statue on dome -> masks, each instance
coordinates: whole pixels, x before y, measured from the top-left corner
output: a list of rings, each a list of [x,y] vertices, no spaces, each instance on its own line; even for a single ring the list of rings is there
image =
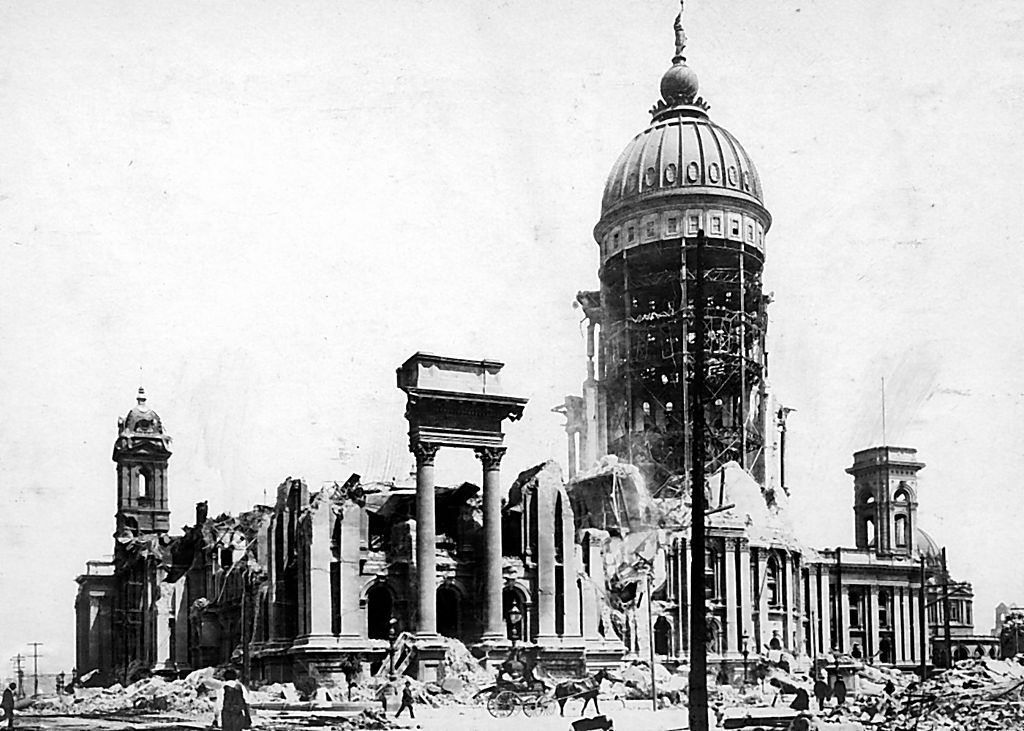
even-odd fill
[[[684,0],[680,0],[680,11],[676,18],[674,23],[675,39],[675,57],[681,58],[686,45],[686,37],[682,23],[682,17],[684,4]]]

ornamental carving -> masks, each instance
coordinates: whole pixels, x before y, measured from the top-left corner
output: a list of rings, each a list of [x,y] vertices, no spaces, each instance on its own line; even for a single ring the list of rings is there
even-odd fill
[[[436,454],[441,445],[421,442],[415,442],[410,445],[410,449],[413,453],[416,459],[417,467],[433,466]]]
[[[475,450],[477,457],[481,460],[484,471],[495,471],[499,469],[501,461],[506,451],[506,447],[483,447]]]

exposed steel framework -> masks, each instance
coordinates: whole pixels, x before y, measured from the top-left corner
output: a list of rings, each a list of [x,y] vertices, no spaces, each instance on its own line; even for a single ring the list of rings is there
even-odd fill
[[[653,492],[669,495],[677,493],[690,466],[686,445],[692,430],[687,384],[691,380],[694,357],[694,283],[692,275],[697,237],[676,237],[625,250],[607,260],[600,273],[600,347],[601,381],[604,391],[608,451],[642,468]],[[713,471],[732,458],[757,474],[763,471],[764,420],[762,392],[766,368],[765,345],[767,300],[762,293],[761,275],[764,261],[760,250],[740,242],[708,237],[705,254],[706,269],[704,283],[707,378],[705,408],[707,468]]]

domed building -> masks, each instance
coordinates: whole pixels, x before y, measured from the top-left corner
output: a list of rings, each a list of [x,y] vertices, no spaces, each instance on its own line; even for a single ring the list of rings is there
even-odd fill
[[[766,234],[771,224],[758,172],[737,138],[709,118],[707,103],[699,96],[697,75],[684,61],[685,39],[680,16],[676,22],[676,55],[661,81],[661,98],[653,108],[651,124],[628,144],[609,173],[594,234],[600,252],[600,291],[581,292],[577,299],[587,317],[589,368],[582,399],[570,399],[564,409],[571,413],[570,473],[588,469],[606,452],[639,467],[655,494],[679,490],[678,476],[688,468],[688,454],[679,448],[689,434],[688,388],[693,356],[694,259],[698,232],[707,235],[704,269],[709,397],[706,401],[707,451],[713,469],[733,459],[765,481],[766,437],[774,428],[765,390],[767,302],[761,286]]]
[[[586,317],[588,366],[581,396],[570,396],[556,409],[567,418],[569,488],[585,555],[611,554],[619,573],[593,577],[613,606],[615,634],[627,650],[646,657],[650,642],[665,661],[681,660],[689,651],[690,482],[697,275],[701,276],[704,322],[705,392],[702,399],[709,515],[704,549],[709,662],[733,673],[748,654],[788,652],[798,661],[836,652],[909,668],[920,664],[924,637],[926,660],[946,661],[935,643],[949,610],[952,636],[973,643],[972,653],[988,647],[972,630],[970,585],[957,584],[956,596],[939,599],[951,584],[940,547],[917,526],[916,453],[912,449],[877,447],[854,455],[856,547],[816,551],[800,542],[790,512],[785,473],[786,409],[771,396],[765,347],[769,298],[761,289],[767,237],[772,221],[756,166],[738,139],[711,118],[696,75],[684,56],[686,42],[681,12],[675,23],[675,55],[662,80],[649,125],[626,145],[607,177],[594,237],[598,246],[600,289],[576,295]],[[643,627],[649,606],[654,630],[650,638]],[[922,606],[921,555],[928,584]],[[652,577],[649,594],[640,565],[648,566]],[[697,240],[704,240],[698,275]],[[926,628],[918,616],[926,608]]]
[[[651,594],[639,603],[652,606],[654,637],[641,631],[621,637],[630,651],[643,653],[649,640],[665,659],[681,659],[688,651],[689,494],[692,395],[698,237],[703,237],[701,270],[705,333],[706,391],[702,398],[707,470],[714,494],[709,507],[719,509],[708,524],[705,580],[711,662],[735,671],[744,653],[771,647],[804,654],[803,549],[792,528],[781,470],[780,427],[787,411],[774,404],[768,387],[765,345],[768,299],[762,292],[765,239],[771,224],[757,167],[736,137],[709,117],[709,106],[700,96],[697,76],[684,57],[686,41],[681,12],[675,23],[675,54],[660,83],[661,97],[651,110],[651,124],[627,144],[608,175],[594,236],[599,249],[600,290],[580,292],[576,299],[587,317],[588,372],[581,397],[570,396],[559,410],[568,416],[570,489],[581,529],[608,531],[609,550],[618,550],[618,535],[638,527],[588,513],[594,495],[609,494],[611,504],[629,505],[655,501],[660,518],[645,529],[660,530]],[[621,575],[610,582],[629,583]],[[618,624],[635,625],[625,616]]]

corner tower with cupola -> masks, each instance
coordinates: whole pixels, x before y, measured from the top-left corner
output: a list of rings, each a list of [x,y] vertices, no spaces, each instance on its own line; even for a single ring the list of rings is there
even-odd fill
[[[855,544],[858,549],[873,549],[877,555],[912,555],[918,543],[917,507],[917,474],[925,465],[918,461],[916,449],[885,446],[856,451],[853,465],[846,470],[854,479]]]
[[[169,514],[167,483],[167,470],[171,439],[164,431],[160,416],[148,406],[144,389],[140,387],[136,404],[125,417],[118,419],[118,433],[112,457],[117,466],[117,504],[116,523],[118,535],[165,533],[169,530]]]

